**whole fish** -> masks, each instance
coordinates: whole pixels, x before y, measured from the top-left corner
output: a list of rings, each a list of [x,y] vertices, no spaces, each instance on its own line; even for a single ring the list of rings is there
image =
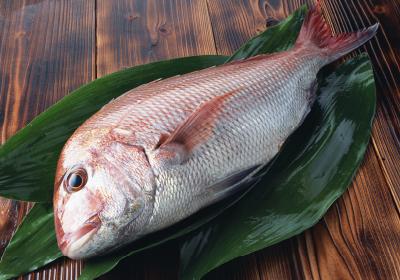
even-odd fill
[[[297,128],[308,113],[315,98],[316,75],[320,68],[362,45],[376,33],[378,24],[361,31],[332,37],[331,32],[316,9],[312,9],[306,17],[295,45],[291,50],[269,55],[264,55],[146,84],[129,91],[105,106],[77,129],[65,145],[59,159],[55,181],[54,206],[56,232],[58,244],[64,255],[74,259],[86,258],[108,252],[147,234],[167,227],[191,215],[200,209],[218,201],[236,191],[277,154],[281,146],[291,133]]]

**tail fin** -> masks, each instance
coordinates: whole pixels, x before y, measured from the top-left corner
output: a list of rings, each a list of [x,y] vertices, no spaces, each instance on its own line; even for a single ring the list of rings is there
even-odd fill
[[[311,44],[319,48],[321,52],[327,56],[327,63],[331,62],[348,53],[362,45],[370,39],[376,34],[379,24],[377,23],[365,29],[351,33],[344,33],[337,36],[333,36],[329,28],[325,22],[318,8],[318,7],[310,10],[306,16],[296,42],[295,47],[299,47]]]

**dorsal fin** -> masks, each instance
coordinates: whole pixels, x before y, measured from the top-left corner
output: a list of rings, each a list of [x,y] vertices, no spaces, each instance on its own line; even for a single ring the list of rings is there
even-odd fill
[[[160,148],[171,143],[184,145],[187,151],[192,150],[197,145],[207,140],[211,136],[216,119],[222,106],[230,96],[234,95],[239,90],[234,90],[223,95],[215,97],[200,106],[173,132],[169,135],[162,134],[156,148]]]

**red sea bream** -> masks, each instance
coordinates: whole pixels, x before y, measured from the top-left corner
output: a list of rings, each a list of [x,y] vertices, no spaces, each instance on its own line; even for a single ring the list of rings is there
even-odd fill
[[[167,227],[218,201],[234,192],[260,168],[271,160],[291,133],[297,128],[308,113],[315,98],[316,75],[320,68],[362,45],[376,33],[377,25],[359,32],[333,37],[318,11],[313,9],[307,15],[295,45],[291,50],[269,55],[263,55],[143,85],[127,92],[105,106],[78,128],[65,145],[59,159],[55,182],[54,207],[57,240],[63,254],[75,259],[85,258],[105,253],[150,233]]]

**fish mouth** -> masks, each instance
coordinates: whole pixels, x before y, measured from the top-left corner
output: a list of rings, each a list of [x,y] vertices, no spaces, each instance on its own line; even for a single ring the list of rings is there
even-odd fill
[[[99,229],[101,225],[101,221],[98,212],[84,222],[83,226],[77,230],[73,232],[68,232],[64,233],[61,226],[57,220],[56,223],[56,229],[58,244],[60,249],[64,255],[72,259],[78,259],[82,258],[82,254],[81,249]]]

